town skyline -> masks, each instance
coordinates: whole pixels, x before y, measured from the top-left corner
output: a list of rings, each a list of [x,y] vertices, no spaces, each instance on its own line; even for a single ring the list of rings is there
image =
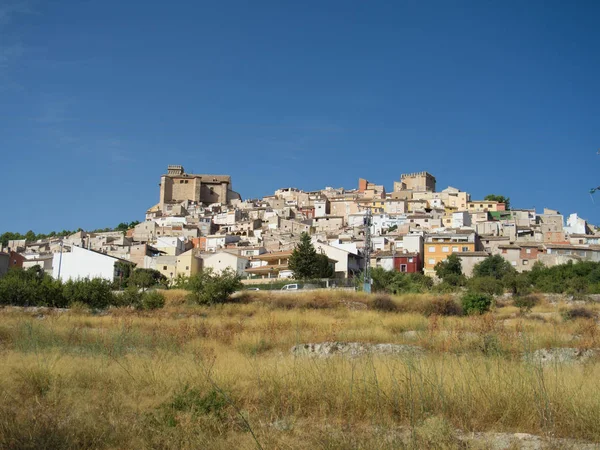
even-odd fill
[[[0,229],[0,234],[7,232],[19,233],[24,234],[27,232],[32,231],[38,234],[47,234],[53,232],[60,232],[64,230],[74,230],[81,229],[85,231],[89,231],[105,229],[114,229],[120,223],[138,222],[144,220],[143,216],[138,210],[131,215],[121,218],[116,218],[109,223],[91,224],[87,228],[77,224],[68,226],[59,225],[50,229],[35,229],[35,227],[31,227],[24,229]],[[529,205],[520,198],[507,195],[508,189],[498,189],[494,192],[484,189],[481,191],[486,193],[475,197],[482,199],[488,195],[501,195],[510,198],[514,209],[529,209],[542,210],[545,208],[553,208],[553,204],[545,205],[541,206]],[[279,189],[296,188],[305,192],[315,192],[327,188],[339,188],[347,190],[356,189],[356,180],[353,186],[339,186],[332,184],[326,185],[312,189],[301,188],[297,185],[292,184],[278,187],[272,191],[260,196],[245,196],[243,192],[239,192],[243,200],[259,200],[272,194]],[[556,208],[559,211],[564,214],[576,212],[590,223],[592,223],[585,214],[575,210],[563,210]],[[387,192],[393,191],[394,179],[386,183],[380,183],[386,188]],[[460,182],[446,185],[446,187],[454,187],[466,191],[471,192],[468,188],[464,189],[459,186]],[[156,196],[156,191],[153,195],[148,195],[150,203]],[[591,203],[595,205],[594,200],[591,198],[592,194],[587,193]],[[212,171],[215,173],[224,173],[224,171]],[[236,177],[231,176],[232,180]],[[424,168],[423,171],[428,172]]]

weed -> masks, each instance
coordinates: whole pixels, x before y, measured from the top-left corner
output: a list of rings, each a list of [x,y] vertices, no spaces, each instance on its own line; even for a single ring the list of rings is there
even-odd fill
[[[424,310],[424,314],[427,316],[435,315],[446,316],[460,316],[463,312],[461,306],[457,303],[450,297],[440,297],[434,299],[425,306]]]
[[[596,319],[597,315],[594,311],[583,307],[577,307],[569,309],[565,309],[560,312],[562,318],[566,321],[578,319]]]
[[[369,308],[377,311],[388,312],[397,312],[399,309],[398,305],[388,296],[379,295],[369,302]]]

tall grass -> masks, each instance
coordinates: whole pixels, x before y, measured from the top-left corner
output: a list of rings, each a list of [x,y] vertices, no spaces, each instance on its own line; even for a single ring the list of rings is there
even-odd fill
[[[600,392],[597,388],[600,366],[595,360],[583,365],[556,365],[543,368],[521,358],[524,352],[540,348],[562,346],[589,348],[600,347],[597,323],[586,319],[563,320],[558,311],[540,319],[534,315],[547,312],[542,305],[530,315],[506,314],[504,308],[478,317],[427,316],[422,313],[430,297],[393,298],[400,313],[369,309],[370,296],[341,292],[331,296],[277,296],[263,293],[241,302],[208,307],[190,307],[174,301],[162,311],[144,312],[117,309],[103,316],[80,310],[62,314],[8,310],[0,311],[0,448],[311,448],[427,448],[442,442],[446,448],[459,448],[453,430],[529,432],[542,435],[600,441]],[[353,359],[294,357],[289,349],[300,342],[352,341],[419,345],[426,353],[419,357],[371,355]],[[288,306],[291,297],[300,303]]]

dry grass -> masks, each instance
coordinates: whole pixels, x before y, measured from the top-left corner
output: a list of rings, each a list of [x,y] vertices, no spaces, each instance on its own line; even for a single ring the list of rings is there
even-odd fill
[[[206,307],[184,305],[182,293],[174,293],[163,311],[149,312],[114,310],[107,315],[94,315],[84,310],[65,312],[5,309],[0,312],[0,448],[257,448],[461,448],[452,430],[522,432],[600,441],[600,393],[595,385],[600,373],[600,364],[540,367],[522,361],[522,352],[538,348],[562,346],[589,348],[600,347],[598,324],[590,319],[563,320],[559,314],[564,305],[539,304],[530,315],[521,315],[510,305],[480,317],[458,317],[424,316],[430,296],[394,298],[400,312],[385,312],[369,309],[372,298],[358,293],[308,294],[254,293],[237,303]],[[415,344],[427,349],[424,357],[375,356],[352,359],[312,359],[291,356],[289,349],[297,343],[334,340]]]

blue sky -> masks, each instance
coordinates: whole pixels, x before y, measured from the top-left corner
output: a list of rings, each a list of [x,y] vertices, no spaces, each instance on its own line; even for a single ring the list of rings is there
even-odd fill
[[[123,221],[143,220],[145,209],[157,203],[159,178],[169,164],[183,164],[188,172],[231,174],[234,187],[245,198],[271,194],[276,188],[291,186],[309,190],[330,186],[353,188],[361,176],[390,188],[401,173],[426,170],[436,175],[439,189],[451,185],[470,192],[476,200],[491,192],[510,196],[514,207],[556,208],[564,214],[577,212],[592,223],[600,223],[600,193],[593,204],[588,189],[600,185],[600,3],[596,1],[426,1],[370,2],[336,1],[176,2],[92,0],[0,0],[0,147],[4,207],[0,220],[0,232],[108,227]]]

